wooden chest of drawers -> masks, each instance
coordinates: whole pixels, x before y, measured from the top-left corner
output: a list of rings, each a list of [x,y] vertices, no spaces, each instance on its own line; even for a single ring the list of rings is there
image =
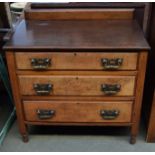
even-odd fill
[[[28,136],[27,125],[80,125],[123,126],[131,126],[131,143],[135,143],[139,124],[144,81],[147,57],[147,52],[149,48],[137,23],[133,20],[92,20],[88,21],[80,20],[76,21],[72,20],[66,21],[25,21],[23,20],[18,27],[11,40],[5,46],[7,61],[15,102],[20,131],[24,141],[28,141]]]

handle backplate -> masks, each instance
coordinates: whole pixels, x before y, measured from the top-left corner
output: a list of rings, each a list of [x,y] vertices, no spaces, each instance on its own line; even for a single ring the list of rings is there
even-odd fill
[[[121,85],[119,84],[102,84],[101,86],[101,90],[107,95],[114,95],[118,93],[118,91],[119,93],[121,89]]]
[[[31,61],[31,65],[33,69],[38,70],[44,70],[48,69],[51,65],[51,59],[49,58],[32,58]]]
[[[36,112],[39,119],[48,119],[52,118],[55,114],[55,110],[46,110],[40,109],[42,110],[38,109]]]
[[[106,120],[110,120],[115,119],[119,116],[120,112],[119,110],[101,110],[100,113],[101,117]]]
[[[37,95],[49,95],[53,88],[53,85],[51,84],[34,84],[33,87]]]
[[[104,59],[101,59],[102,64],[104,68],[104,69],[111,70],[115,70],[119,69],[122,65],[123,63],[123,59],[122,58],[118,58],[114,59],[102,58]]]

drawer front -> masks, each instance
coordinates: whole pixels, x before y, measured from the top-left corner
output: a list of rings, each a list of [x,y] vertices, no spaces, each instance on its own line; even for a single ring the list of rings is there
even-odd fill
[[[29,70],[136,70],[137,62],[137,53],[108,53],[88,52],[90,53],[82,52],[77,52],[75,53],[71,52],[66,53],[68,52],[61,53],[63,52],[55,53],[23,53],[19,52],[21,53],[15,53],[15,54],[17,69],[24,70],[28,69]]]
[[[71,101],[73,102],[59,101],[24,101],[24,105],[25,119],[28,121],[33,121],[60,122],[109,122],[130,122],[131,118],[132,102],[127,101],[125,102],[85,102],[79,101],[81,102],[77,102]]]
[[[32,76],[20,75],[19,78],[20,91],[22,95],[38,95],[40,96],[45,95],[50,95],[57,96],[62,95],[85,96],[133,96],[134,94],[135,81],[135,77],[133,76],[65,76]]]

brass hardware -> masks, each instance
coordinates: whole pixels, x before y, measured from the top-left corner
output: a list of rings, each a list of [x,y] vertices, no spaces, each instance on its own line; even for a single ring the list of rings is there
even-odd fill
[[[122,65],[123,63],[123,59],[122,58],[110,59],[104,58],[102,59],[101,60],[102,64],[104,68],[104,69],[111,70],[115,70],[119,69]]]
[[[55,114],[55,110],[37,110],[37,114],[39,119],[47,119],[52,118]]]
[[[119,110],[101,110],[100,113],[101,117],[106,120],[110,120],[115,119],[119,116],[120,112]]]
[[[101,90],[107,95],[114,95],[118,93],[118,91],[119,93],[121,89],[121,85],[119,84],[112,84],[114,85],[110,84],[102,84],[101,86]]]
[[[51,59],[47,58],[32,58],[31,61],[31,67],[32,65],[33,69],[40,70],[44,70],[48,69],[49,66],[50,68],[51,63]]]
[[[53,85],[51,84],[34,84],[33,87],[35,91],[37,94],[38,95],[49,95],[53,88]]]

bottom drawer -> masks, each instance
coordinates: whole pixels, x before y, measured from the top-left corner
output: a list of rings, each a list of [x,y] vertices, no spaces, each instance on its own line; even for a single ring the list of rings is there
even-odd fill
[[[98,101],[96,102],[88,101],[89,102],[83,101],[78,102],[76,101],[29,101],[24,101],[23,105],[24,103],[25,119],[28,121],[42,122],[40,121],[49,122],[61,122],[66,123],[73,122],[77,123],[88,122],[130,122],[131,120],[132,102],[127,101],[123,102],[104,102]]]

